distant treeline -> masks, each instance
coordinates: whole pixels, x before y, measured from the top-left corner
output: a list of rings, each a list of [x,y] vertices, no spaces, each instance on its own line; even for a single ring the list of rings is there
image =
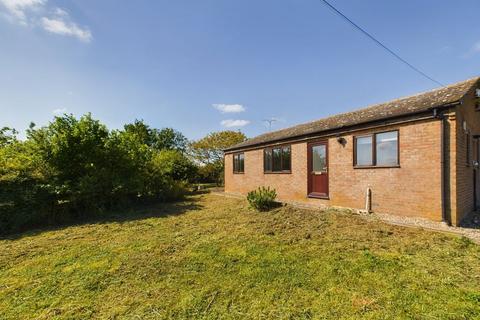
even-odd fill
[[[17,140],[15,129],[7,128],[0,129],[0,234],[16,232],[37,226],[58,224],[70,221],[95,217],[113,209],[123,208],[146,201],[166,201],[175,200],[184,196],[190,183],[201,182],[212,182],[221,183],[223,174],[223,160],[206,158],[205,155],[222,153],[220,148],[245,140],[243,133],[228,131],[213,133],[198,141],[191,143],[179,132],[171,128],[153,129],[140,120],[127,125],[121,130],[110,130],[104,125],[87,114],[78,119],[72,115],[57,117],[45,127],[37,128],[32,123],[27,131],[26,140]],[[221,144],[209,143],[213,136],[226,137]]]

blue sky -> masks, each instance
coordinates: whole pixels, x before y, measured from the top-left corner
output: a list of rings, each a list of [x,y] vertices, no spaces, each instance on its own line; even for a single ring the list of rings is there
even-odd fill
[[[430,89],[436,86],[396,60],[342,20],[318,0],[291,1],[215,0],[192,1],[40,0],[0,0],[0,126],[12,126],[23,131],[32,120],[39,125],[46,124],[56,114],[64,112],[80,115],[89,112],[113,129],[136,119],[143,119],[155,128],[172,127],[183,132],[189,139],[196,139],[210,132],[225,129],[242,129],[249,137],[268,131],[263,119],[278,118],[271,129],[277,129]],[[335,6],[406,59],[442,83],[449,83],[480,75],[480,27],[478,20],[479,0],[445,1],[423,0],[388,1],[380,0],[330,0]]]

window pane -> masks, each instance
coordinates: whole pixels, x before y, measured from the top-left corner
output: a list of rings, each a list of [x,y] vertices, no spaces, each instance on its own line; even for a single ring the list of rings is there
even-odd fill
[[[312,170],[315,172],[321,172],[325,171],[326,165],[326,146],[324,145],[320,145],[312,147]]]
[[[238,172],[238,166],[239,168],[238,159],[238,155],[236,154],[234,154],[234,170],[233,168],[234,172]]]
[[[272,171],[272,165],[271,167],[272,161],[272,150],[270,149],[265,149],[264,154],[264,171]]]
[[[282,170],[290,171],[291,169],[291,151],[290,146],[286,147],[283,147],[282,158],[283,156],[282,163]]]
[[[366,137],[360,137],[356,138],[356,162],[355,160],[356,165],[371,165],[373,164],[372,159],[372,138],[373,137],[370,136]]]
[[[376,135],[376,155],[377,165],[398,165],[398,132],[396,131],[391,132],[381,133]]]
[[[239,155],[239,171],[243,173],[244,171],[244,154],[242,153],[240,154]]]
[[[272,171],[281,171],[281,148],[275,148],[273,149],[272,150],[273,162],[273,166]]]

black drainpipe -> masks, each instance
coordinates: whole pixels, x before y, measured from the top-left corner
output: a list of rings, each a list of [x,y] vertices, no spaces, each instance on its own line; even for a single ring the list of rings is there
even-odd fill
[[[434,108],[433,113],[434,117],[439,119],[441,122],[441,133],[440,131],[441,149],[440,151],[441,155],[441,199],[442,221],[450,225],[451,223],[450,219],[447,217],[446,202],[446,189],[445,182],[447,173],[445,164],[446,156],[445,148],[446,143],[445,141],[446,137],[445,133],[446,121],[446,115],[438,113],[438,109]]]

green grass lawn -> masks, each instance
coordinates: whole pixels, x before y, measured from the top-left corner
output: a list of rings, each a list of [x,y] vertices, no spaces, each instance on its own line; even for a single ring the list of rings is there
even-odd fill
[[[480,319],[480,247],[464,238],[416,229],[392,226],[376,221],[370,221],[344,211],[309,211],[286,206],[267,213],[259,213],[249,210],[246,201],[206,194],[194,196],[182,203],[159,206],[128,214],[128,218],[105,221],[19,235],[13,239],[0,240],[0,319],[82,319],[89,318],[112,319],[214,318],[259,319],[326,319]]]

